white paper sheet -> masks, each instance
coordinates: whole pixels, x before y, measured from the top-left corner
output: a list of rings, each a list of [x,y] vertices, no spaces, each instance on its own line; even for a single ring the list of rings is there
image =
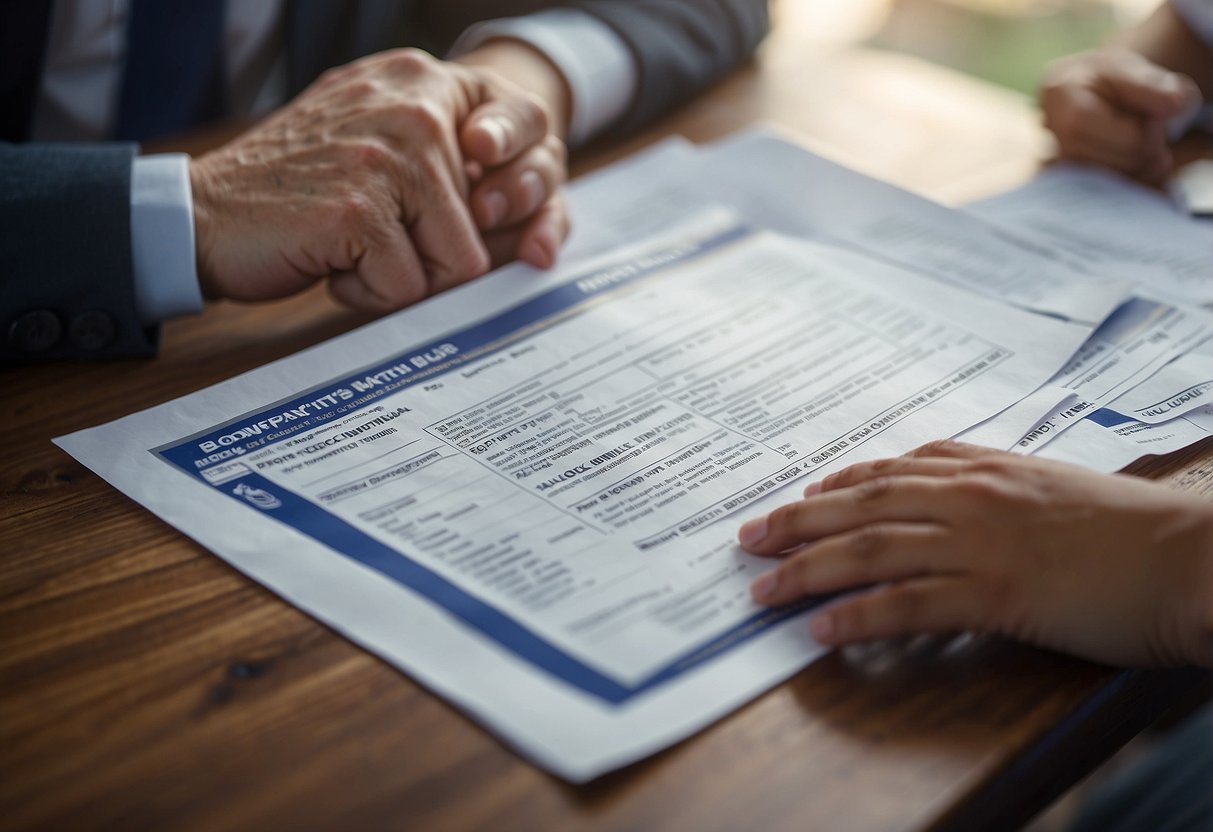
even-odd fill
[[[1110,407],[1141,422],[1152,424],[1166,422],[1208,404],[1213,397],[1213,341],[1205,341],[1190,352],[1180,356],[1154,374],[1113,401]]]
[[[693,224],[704,212],[725,207],[714,200],[706,200],[684,184],[683,173],[693,169],[698,153],[696,146],[682,137],[673,137],[573,182],[568,187],[570,208],[575,221],[570,235],[560,255],[563,262],[570,262],[631,246],[658,233],[667,233],[683,224]]]
[[[1027,435],[1058,412],[1070,409],[1078,399],[1078,394],[1068,388],[1046,385],[996,416],[958,434],[954,438],[959,441],[1004,450],[1011,450]]]
[[[1187,164],[1176,176],[1169,189],[1172,198],[1180,209],[1191,215],[1213,221],[1213,159],[1203,159]]]
[[[451,699],[544,767],[579,782],[661,749],[725,714],[819,656],[801,617],[812,603],[772,612],[751,604],[747,585],[764,564],[741,553],[733,541],[738,524],[793,497],[792,484],[862,459],[895,454],[983,421],[1041,387],[1092,329],[1011,308],[854,253],[739,230],[715,221],[691,237],[543,275],[515,266],[297,355],[162,406],[56,441],[124,492],[254,578]]]
[[[1201,380],[1208,377],[1208,366],[1202,372],[1198,362],[1181,361],[1162,377],[1154,380],[1163,368],[1195,349],[1203,349],[1213,335],[1213,316],[1199,309],[1136,297],[1123,305],[1098,329],[1059,373],[1050,381],[1050,385],[1074,390],[1078,398],[1057,408],[1023,436],[1014,450],[1024,453],[1032,453],[1093,412],[1127,395],[1139,384],[1152,382],[1147,389],[1148,404],[1191,396]]]
[[[1031,240],[1063,248],[1105,274],[1139,283],[1140,293],[1198,305],[1213,303],[1213,220],[1187,217],[1166,197],[1105,170],[1068,164],[1050,168],[1021,188],[965,207],[976,215],[1005,225],[1011,231]]]
[[[1023,308],[1093,324],[1101,323],[1129,294],[1130,282],[1087,269],[1084,262],[1051,245],[1024,245],[1001,228],[840,165],[767,133],[742,133],[701,150],[699,171],[694,180],[706,194],[728,205],[758,227],[842,243],[906,267]]]
[[[1085,270],[1080,260],[1050,245],[1028,244],[997,226],[848,169],[762,130],[746,132],[697,150],[681,141],[669,141],[572,187],[570,199],[581,230],[573,239],[575,253],[597,251],[618,241],[618,229],[663,229],[710,205],[727,206],[755,227],[847,246],[962,287],[1026,308],[1094,325],[1104,320],[1129,295],[1130,283]]]
[[[619,243],[615,229],[668,228],[711,205],[729,202],[739,207],[750,223],[809,238],[842,239],[908,265],[935,264],[924,271],[945,273],[962,286],[972,274],[984,281],[990,261],[1000,264],[985,292],[1027,305],[1093,319],[1106,312],[1109,299],[1123,297],[1123,282],[1101,289],[1099,303],[1054,293],[1056,288],[1084,284],[1094,272],[1105,273],[1107,257],[1077,240],[1060,249],[1060,241],[999,227],[992,230],[957,218],[956,212],[836,165],[767,132],[756,131],[699,149],[682,140],[671,140],[574,186],[573,203],[596,250]],[[1201,358],[1185,359],[1182,354],[1207,336],[1207,317],[1185,305],[1137,297],[1102,327],[1046,388],[1002,414],[961,434],[957,439],[1032,453],[1143,380],[1155,380],[1142,394],[1154,401],[1191,400],[1202,389]],[[1077,209],[1101,215],[1107,208],[1086,203],[1109,184],[1083,170],[1051,170],[1043,181],[985,203],[995,218],[1004,203],[1012,216],[1030,217],[1040,210],[1039,225],[1070,228],[1068,214]],[[1180,220],[1178,243],[1192,244],[1191,226],[1150,192],[1143,201],[1141,189],[1129,185],[1129,202],[1115,209],[1131,212],[1144,206],[1149,229]],[[876,226],[929,223],[924,237],[887,248],[883,234],[865,235],[864,219],[875,217]],[[1139,443],[1113,442],[1114,454],[1107,462],[1092,456],[1091,467],[1116,470],[1127,452],[1140,456]],[[1142,274],[1137,262],[1113,271],[1123,280],[1137,283]],[[1072,178],[1078,181],[1078,193],[1065,193]],[[1146,273],[1154,275],[1160,266],[1153,264]],[[1071,394],[1056,392],[1066,384]]]
[[[1170,421],[1152,425],[1137,421],[1109,408],[1102,409],[1084,419],[1051,442],[1038,449],[1034,455],[1071,463],[1106,473],[1118,471],[1143,457],[1172,453],[1213,435],[1213,407],[1205,406]]]

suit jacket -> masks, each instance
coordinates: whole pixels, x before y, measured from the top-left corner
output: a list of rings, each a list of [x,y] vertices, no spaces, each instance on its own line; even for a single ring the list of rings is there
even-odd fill
[[[11,363],[37,359],[138,357],[155,354],[159,328],[142,326],[136,315],[129,222],[130,168],[138,147],[123,142],[98,145],[24,144],[41,75],[41,52],[49,28],[50,2],[29,1],[0,8],[0,139],[0,209],[0,362]],[[610,26],[628,46],[637,61],[638,79],[636,98],[613,132],[623,135],[664,113],[747,60],[769,27],[765,0],[434,0],[287,0],[286,15],[288,87],[293,96],[326,69],[393,46],[415,45],[440,55],[466,27],[480,20],[519,15],[557,6],[578,8]]]

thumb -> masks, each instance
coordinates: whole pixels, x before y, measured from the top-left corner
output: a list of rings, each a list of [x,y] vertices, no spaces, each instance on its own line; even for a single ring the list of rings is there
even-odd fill
[[[1201,96],[1199,89],[1193,80],[1185,75],[1169,71],[1139,56],[1137,60],[1124,63],[1105,77],[1113,97],[1122,108],[1150,117],[1167,119],[1181,114],[1199,103]]]
[[[460,131],[460,146],[467,159],[477,162],[487,168],[499,166],[515,158],[522,152],[543,140],[549,132],[549,120],[547,112],[535,98],[526,93],[506,91],[499,97],[481,104],[468,115]]]

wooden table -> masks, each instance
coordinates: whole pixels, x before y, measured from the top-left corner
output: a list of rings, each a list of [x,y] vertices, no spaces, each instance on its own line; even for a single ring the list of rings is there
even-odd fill
[[[405,676],[257,586],[111,488],[49,443],[52,437],[171,399],[343,332],[364,320],[312,292],[282,303],[257,307],[222,304],[166,327],[162,355],[151,361],[46,366],[3,372],[0,382],[0,827],[204,829],[875,829],[1013,829],[1149,721],[1191,675],[1118,671],[999,641],[919,642],[831,655],[704,732],[664,753],[585,787],[570,787],[521,760],[485,731]],[[791,30],[777,30],[756,65],[624,147],[591,152],[575,165],[583,171],[674,132],[705,141],[761,119],[776,121],[818,149],[874,174],[947,200],[980,196],[1024,179],[1047,148],[1027,101],[908,58],[861,51],[814,52]],[[1186,488],[1213,491],[1213,447],[1206,445],[1142,468]]]

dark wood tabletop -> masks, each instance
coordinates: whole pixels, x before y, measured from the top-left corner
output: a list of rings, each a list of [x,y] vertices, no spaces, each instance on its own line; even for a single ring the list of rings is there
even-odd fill
[[[0,381],[0,828],[245,829],[687,829],[990,830],[1015,828],[1150,721],[1198,678],[1194,673],[1116,670],[993,639],[921,640],[832,654],[710,728],[653,758],[577,788],[530,765],[445,701],[257,585],[123,496],[51,444],[50,438],[157,404],[295,352],[366,321],[314,291],[280,303],[257,306],[215,303],[203,315],[167,324],[159,358],[101,364],[57,364],[3,371]],[[575,161],[575,171],[589,170],[674,132],[702,142],[762,120],[778,123],[812,148],[866,171],[949,202],[983,196],[1024,180],[1049,152],[1030,101],[911,58],[869,51],[815,47],[791,25],[777,28],[755,65],[623,147],[592,149]],[[1213,445],[1206,444],[1141,464],[1135,470],[1187,489],[1213,494]]]

